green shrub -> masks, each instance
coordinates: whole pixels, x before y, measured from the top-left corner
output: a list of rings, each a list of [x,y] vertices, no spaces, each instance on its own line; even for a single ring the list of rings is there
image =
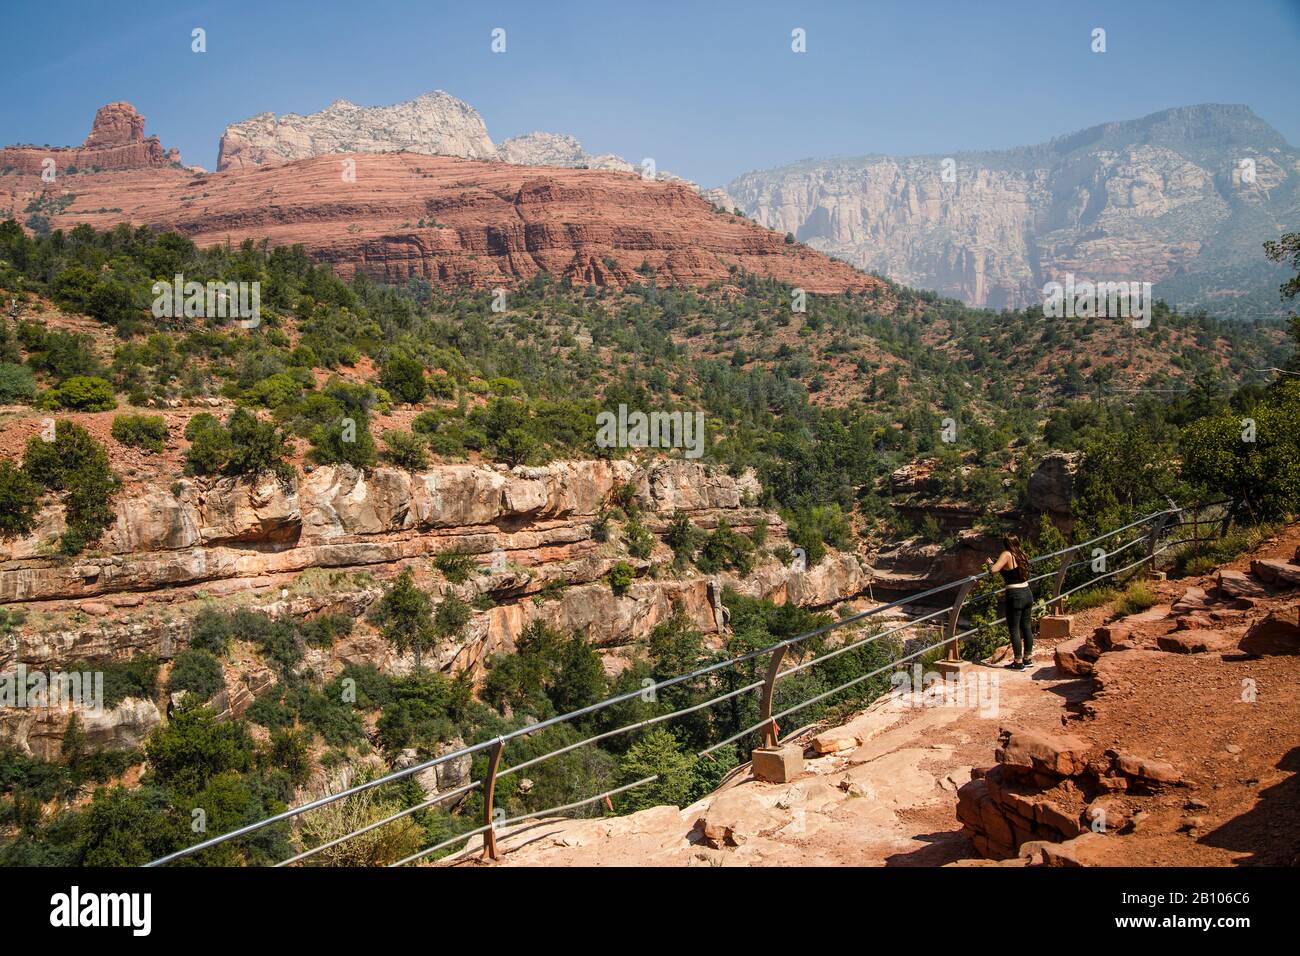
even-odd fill
[[[717,528],[709,535],[696,560],[699,568],[707,573],[715,573],[722,570],[736,570],[742,577],[749,574],[754,565],[754,546],[747,536],[733,530],[725,519],[719,519]]]
[[[468,580],[475,565],[473,557],[467,552],[453,550],[440,553],[433,559],[434,566],[439,570],[448,581],[454,584],[461,584]]]
[[[308,646],[320,648],[331,648],[337,639],[351,634],[354,624],[353,618],[346,614],[326,614],[301,622],[298,627],[299,634]]]
[[[169,692],[187,691],[200,701],[208,701],[224,688],[224,680],[223,669],[219,661],[208,651],[196,648],[189,648],[180,652],[176,657],[169,677],[168,688]]]
[[[151,700],[156,696],[158,671],[160,666],[158,658],[148,655],[141,655],[125,661],[104,661],[70,665],[69,670],[99,672],[103,673],[104,687],[104,706],[111,709],[127,698]]]
[[[638,518],[634,517],[629,520],[624,529],[624,540],[629,554],[635,558],[644,559],[649,558],[656,540],[653,534],[644,527]]]
[[[115,408],[117,404],[112,385],[103,378],[79,375],[67,379],[58,386],[50,390],[49,397],[54,406],[71,410],[91,412],[106,411]]]
[[[421,436],[412,432],[397,430],[385,430],[382,437],[386,446],[385,458],[396,466],[412,472],[428,467],[427,441]]]
[[[146,751],[154,778],[163,785],[185,795],[195,795],[218,775],[231,770],[243,773],[252,767],[256,750],[242,723],[219,721],[208,708],[182,706],[168,723],[155,729],[146,743]]]
[[[367,417],[361,412],[359,416],[347,415],[327,424],[318,425],[311,431],[310,438],[312,444],[311,457],[317,464],[349,464],[359,468],[368,468],[375,464],[377,457],[374,440],[370,431]]]
[[[36,388],[33,373],[27,366],[4,362],[0,366],[0,403],[28,402],[35,396]]]
[[[1116,601],[1114,605],[1115,613],[1122,617],[1142,612],[1155,605],[1158,600],[1158,596],[1148,583],[1141,581],[1135,581],[1129,585]]]
[[[185,434],[191,445],[186,458],[187,473],[201,475],[256,476],[270,472],[285,481],[292,477],[293,469],[286,459],[289,450],[280,429],[273,423],[261,421],[248,409],[238,408],[230,416],[224,426],[208,413],[195,415],[186,426]]]
[[[83,427],[61,419],[56,423],[54,441],[46,441],[37,435],[29,439],[24,456],[24,472],[48,490],[65,492],[64,500],[67,528],[61,546],[65,553],[76,554],[86,545],[96,540],[115,519],[112,503],[121,484],[110,468],[107,452]]]
[[[395,356],[383,364],[380,375],[380,385],[399,401],[415,405],[423,400],[428,390],[422,363],[415,359],[405,356]]]
[[[608,576],[612,590],[617,594],[621,594],[625,592],[635,578],[635,566],[625,561],[619,561],[613,565]]]
[[[132,415],[115,415],[111,429],[112,437],[125,445],[142,448],[160,454],[164,449],[168,432],[165,417],[158,415]]]
[[[0,459],[0,541],[29,535],[34,528],[41,490],[40,486],[24,472],[7,459]]]
[[[407,568],[401,572],[375,607],[372,617],[384,638],[400,652],[412,651],[417,670],[422,667],[422,653],[433,646],[437,638],[433,620],[433,606],[429,595],[415,584],[411,570]]]

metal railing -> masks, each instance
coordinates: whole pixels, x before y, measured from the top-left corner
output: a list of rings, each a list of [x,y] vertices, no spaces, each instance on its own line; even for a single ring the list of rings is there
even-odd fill
[[[584,799],[506,819],[494,820],[495,786],[500,779],[579,748],[693,713],[761,689],[758,722],[697,752],[704,757],[755,732],[761,735],[762,746],[773,747],[780,741],[777,721],[944,646],[947,662],[959,661],[959,641],[1005,620],[1001,617],[958,632],[962,611],[974,586],[990,577],[986,570],[848,616],[807,632],[502,734],[319,798],[156,859],[145,866],[160,866],[348,798],[456,760],[488,751],[488,767],[486,777],[436,795],[274,864],[280,867],[298,863],[393,822],[483,788],[483,824],[390,864],[399,867],[481,834],[485,858],[497,859],[496,829],[518,822],[546,817],[591,804],[658,780],[657,774]],[[1189,509],[1172,506],[1080,543],[1031,559],[1031,565],[1061,559],[1058,569],[1029,578],[1030,583],[1052,578],[1052,596],[1038,600],[1034,606],[1059,611],[1071,594],[1154,561],[1156,557],[1181,544],[1211,540],[1196,537],[1202,523],[1200,511],[1226,503],[1218,502]],[[691,705],[589,736],[504,769],[499,766],[506,747],[514,740],[587,717],[616,705],[764,657],[769,659],[765,677]],[[774,714],[776,682],[818,664],[945,616],[942,638]],[[781,666],[789,649],[815,638],[907,605],[916,605],[955,589],[951,604],[786,668]],[[1112,550],[1099,549],[1107,560],[1141,543],[1147,545],[1142,556],[1120,568],[1099,573],[1072,589],[1062,590],[1069,570],[1099,561],[1095,553],[1079,560],[1070,560],[1078,553],[1145,525],[1150,527]],[[1193,537],[1161,544],[1161,536],[1171,529],[1193,525]],[[1005,593],[1005,586],[973,598],[971,604]],[[1194,511],[1194,522],[1185,516]]]

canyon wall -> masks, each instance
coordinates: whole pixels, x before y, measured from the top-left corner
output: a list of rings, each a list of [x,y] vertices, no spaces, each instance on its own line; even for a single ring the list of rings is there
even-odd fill
[[[727,185],[724,206],[733,203],[757,221],[867,270],[976,305],[1000,308],[1042,304],[1042,285],[1070,273],[1097,281],[1148,281],[1165,284],[1174,302],[1241,292],[1240,281],[1266,294],[1276,308],[1276,285],[1259,249],[1263,239],[1300,223],[1300,153],[1246,107],[1207,105],[1169,110],[1134,121],[1105,124],[1040,145],[996,152],[924,156],[812,160],[744,175]]]

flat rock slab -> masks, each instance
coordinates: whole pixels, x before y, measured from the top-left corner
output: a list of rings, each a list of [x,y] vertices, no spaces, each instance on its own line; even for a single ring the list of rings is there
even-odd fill
[[[1267,597],[1269,593],[1268,589],[1255,577],[1242,571],[1224,569],[1219,572],[1218,581],[1218,587],[1220,591],[1231,596],[1252,598],[1259,597]]]
[[[1157,638],[1157,645],[1161,650],[1177,653],[1191,654],[1223,651],[1234,647],[1234,638],[1220,631],[1200,629],[1190,629],[1188,630],[1178,630],[1166,635],[1162,635]]]
[[[1291,587],[1300,586],[1300,565],[1285,561],[1273,559],[1256,559],[1251,562],[1251,571],[1254,576],[1268,583],[1280,586]]]
[[[1131,615],[1124,619],[1124,623],[1137,625],[1161,622],[1168,618],[1172,612],[1171,605],[1157,605],[1138,614]]]
[[[1190,611],[1205,610],[1211,607],[1213,603],[1204,589],[1197,587],[1189,587],[1172,606],[1172,610],[1177,613],[1185,613]]]

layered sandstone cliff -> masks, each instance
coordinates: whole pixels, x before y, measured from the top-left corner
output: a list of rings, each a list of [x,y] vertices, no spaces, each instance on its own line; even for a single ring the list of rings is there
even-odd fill
[[[165,150],[157,136],[144,137],[145,118],[128,102],[114,102],[101,107],[97,112],[90,132],[81,147],[46,147],[31,145],[16,145],[0,149],[0,169],[38,176],[50,169],[47,160],[52,160],[54,175],[83,170],[129,170],[159,168],[180,163],[180,153],[175,149]]]
[[[403,282],[413,277],[439,283],[504,286],[544,271],[577,283],[618,287],[654,276],[662,283],[704,284],[730,278],[735,269],[771,277],[818,293],[878,287],[879,281],[821,253],[793,244],[741,217],[722,215],[684,183],[649,181],[634,173],[522,166],[406,153],[384,155],[328,156],[200,176],[175,167],[104,174],[83,172],[51,186],[35,175],[20,175],[12,185],[18,210],[36,200],[49,208],[52,228],[69,228],[83,222],[105,229],[122,222],[177,230],[203,245],[266,238],[274,245],[302,243],[315,258],[333,264],[344,275],[359,270],[384,281]]]
[[[461,669],[510,643],[536,618],[566,630],[578,630],[612,654],[646,634],[679,601],[706,632],[719,629],[714,600],[721,587],[811,606],[828,606],[857,594],[867,586],[867,573],[854,556],[836,553],[806,572],[795,572],[769,559],[748,577],[641,577],[624,593],[615,593],[604,576],[621,555],[595,531],[596,519],[616,487],[630,486],[651,532],[663,532],[675,511],[685,511],[700,528],[716,527],[720,519],[741,530],[780,523],[750,504],[760,493],[752,474],[735,479],[691,462],[661,460],[644,464],[584,460],[514,468],[447,464],[416,475],[392,468],[321,467],[295,481],[182,479],[169,487],[148,486],[117,500],[116,519],[97,550],[69,560],[55,555],[52,541],[62,528],[59,508],[45,511],[33,536],[5,544],[0,557],[0,603],[21,603],[43,614],[42,622],[19,630],[13,646],[0,648],[0,667],[17,662],[50,667],[90,658],[145,653],[169,656],[187,641],[186,615],[156,610],[218,595],[267,594],[276,605],[263,610],[300,615],[334,607],[357,615],[383,590],[364,575],[389,575],[402,566],[414,566],[438,595],[454,588],[467,600],[491,594],[493,606],[476,614],[464,640],[437,650],[436,666]],[[336,662],[363,661],[398,670],[410,664],[371,634],[344,645]],[[432,572],[431,558],[446,551],[474,555],[482,567],[468,582],[455,586]],[[326,591],[296,589],[299,574],[336,575]],[[653,561],[672,557],[659,543]]]
[[[1261,268],[1258,240],[1278,223],[1300,223],[1300,153],[1245,106],[1197,106],[1166,111],[1130,122],[1104,124],[1042,145],[999,152],[905,157],[871,156],[852,159],[814,160],[745,175],[728,184],[726,195],[761,224],[900,282],[996,309],[1042,303],[1042,285],[1070,273],[1098,281],[1167,281],[1173,290],[1193,288],[1192,274],[1220,274],[1227,267]],[[1275,286],[1273,279],[1254,277],[1256,284]]]

